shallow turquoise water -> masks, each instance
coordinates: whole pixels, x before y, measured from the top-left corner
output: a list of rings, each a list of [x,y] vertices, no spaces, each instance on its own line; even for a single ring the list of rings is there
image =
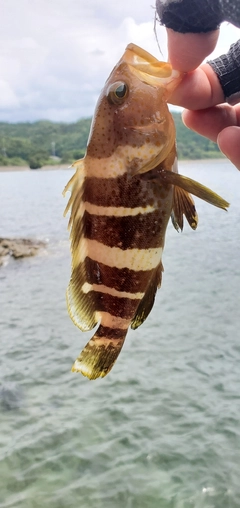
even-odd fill
[[[70,171],[48,172],[0,173],[0,236],[35,236],[49,240],[47,252],[36,258],[12,261],[0,270],[0,508],[14,507],[25,508],[170,508],[227,508],[240,506],[240,331],[239,301],[240,273],[239,256],[240,236],[239,213],[240,174],[225,161],[180,164],[180,171],[210,186],[232,203],[228,213],[196,200],[200,221],[198,230],[194,232],[186,226],[182,234],[177,234],[170,224],[163,259],[165,269],[162,287],[158,294],[153,311],[145,324],[136,331],[129,332],[124,348],[113,370],[106,378],[92,382],[70,372],[71,365],[91,334],[83,334],[73,325],[66,312],[65,293],[70,267],[67,221],[61,217],[65,203],[60,194],[70,176]]]

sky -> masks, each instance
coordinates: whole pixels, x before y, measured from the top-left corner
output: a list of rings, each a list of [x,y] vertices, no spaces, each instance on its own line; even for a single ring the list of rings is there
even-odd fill
[[[102,0],[1,0],[0,33],[0,121],[19,122],[47,119],[53,121],[74,122],[81,118],[92,116],[98,96],[110,72],[121,56],[128,43],[133,42],[143,47],[161,60],[167,59],[166,36],[164,27],[157,26],[158,39],[163,55],[159,51],[154,33],[154,8],[155,0],[132,0],[124,1]],[[240,37],[240,30],[225,22],[221,28],[221,33],[218,45],[213,55],[216,56],[227,51],[230,45]]]

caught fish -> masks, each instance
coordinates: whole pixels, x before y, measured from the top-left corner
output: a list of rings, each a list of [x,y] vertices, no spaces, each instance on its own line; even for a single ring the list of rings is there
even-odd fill
[[[167,105],[167,100],[182,78],[181,74],[173,70],[169,63],[161,62],[134,44],[129,44],[120,60],[111,73],[100,95],[93,119],[85,157],[72,165],[77,170],[63,191],[72,190],[65,212],[71,211],[69,223],[72,259],[72,273],[67,292],[68,311],[75,325],[83,331],[91,330],[98,324],[98,328],[73,365],[72,371],[80,372],[91,380],[105,376],[112,368],[122,348],[129,327],[136,329],[143,323],[151,311],[157,290],[161,285],[163,268],[162,259],[166,228],[171,215],[174,228],[182,230],[184,214],[192,229],[196,229],[198,219],[191,193],[224,210],[230,205],[215,193],[193,180],[177,173],[175,127]]]

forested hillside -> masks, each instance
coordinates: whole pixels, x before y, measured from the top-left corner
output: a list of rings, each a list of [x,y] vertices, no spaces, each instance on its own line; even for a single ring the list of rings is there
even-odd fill
[[[32,168],[38,168],[45,164],[53,164],[57,162],[65,163],[69,163],[83,156],[85,151],[88,135],[90,127],[91,119],[82,119],[75,123],[69,124],[46,121],[40,121],[33,123],[20,123],[16,124],[0,123],[0,166],[17,165],[28,165]],[[182,123],[180,113],[173,114],[176,125],[177,133],[178,154],[180,159],[189,159],[212,158],[222,156],[219,151],[217,145],[187,129]]]

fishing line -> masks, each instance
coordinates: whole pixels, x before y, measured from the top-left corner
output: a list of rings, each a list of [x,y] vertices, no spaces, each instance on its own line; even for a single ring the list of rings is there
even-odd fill
[[[157,31],[157,22],[160,23],[160,20],[157,12],[155,8],[154,19],[154,27],[153,29],[155,37],[159,51],[162,57],[164,58],[163,52],[162,52],[158,38]]]

